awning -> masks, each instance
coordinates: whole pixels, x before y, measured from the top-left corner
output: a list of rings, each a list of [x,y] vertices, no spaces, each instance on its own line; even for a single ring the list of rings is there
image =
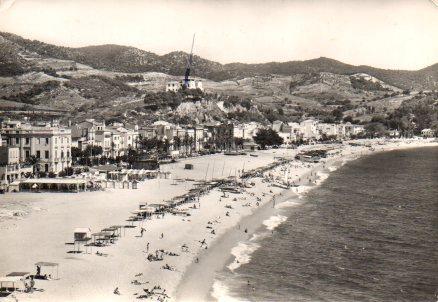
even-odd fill
[[[60,265],[58,263],[50,262],[38,262],[34,264],[36,265],[34,266],[41,266],[52,267]]]
[[[6,277],[26,277],[31,274],[28,272],[12,272],[8,274],[7,273]]]

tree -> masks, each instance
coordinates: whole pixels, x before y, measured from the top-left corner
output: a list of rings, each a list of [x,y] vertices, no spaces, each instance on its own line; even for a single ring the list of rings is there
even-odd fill
[[[143,151],[149,152],[156,148],[157,144],[157,139],[155,138],[150,139],[146,138],[142,138],[141,140],[140,138],[139,145],[140,149],[145,150]]]
[[[165,153],[167,154],[169,151],[170,147],[170,143],[169,139],[166,138],[163,143],[163,148]]]
[[[370,123],[365,126],[365,130],[367,137],[373,138],[377,137],[381,137],[385,135],[386,133],[386,127],[381,123],[375,122],[371,122],[373,123]]]
[[[332,111],[332,114],[335,120],[338,121],[342,120],[343,114],[342,110],[339,108],[337,108]]]
[[[241,148],[243,147],[244,139],[239,137],[235,137],[234,140],[234,141],[236,148]]]
[[[352,116],[347,116],[343,118],[343,120],[346,124],[348,122],[353,123],[353,119]]]
[[[74,159],[81,157],[83,157],[83,153],[82,150],[76,147],[71,147],[71,157]]]
[[[179,150],[181,146],[181,139],[177,136],[175,136],[173,140],[174,151],[175,150]]]
[[[33,169],[33,174],[37,173],[36,172],[36,168],[39,164],[40,160],[40,158],[39,158],[34,155],[33,155],[29,157],[28,157],[26,161],[28,164],[32,165]]]
[[[254,141],[261,146],[262,149],[265,149],[267,145],[268,146],[278,146],[282,144],[283,144],[283,138],[280,137],[277,132],[272,129],[262,129],[257,132],[256,136],[254,136]]]

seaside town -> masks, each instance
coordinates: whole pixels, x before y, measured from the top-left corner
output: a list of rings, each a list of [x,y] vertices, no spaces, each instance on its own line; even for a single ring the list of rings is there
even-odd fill
[[[241,301],[420,302],[437,300],[437,230],[438,70],[435,33],[438,26],[434,1],[383,1],[381,5],[351,1],[202,1],[94,1],[0,0],[0,302],[178,301],[196,302],[201,301],[236,302]]]
[[[240,124],[223,123],[182,127],[161,120],[147,127],[116,124],[109,125],[90,119],[74,125],[63,126],[55,122],[41,123],[3,119],[1,126],[1,168],[3,197],[0,226],[3,234],[0,243],[3,247],[14,241],[16,222],[22,219],[20,244],[9,246],[7,261],[1,268],[8,271],[0,279],[0,285],[7,299],[26,301],[35,299],[43,301],[104,299],[111,302],[141,299],[164,301],[183,300],[197,301],[206,299],[214,282],[214,272],[227,264],[229,256],[208,256],[209,249],[223,233],[234,240],[250,237],[260,224],[244,220],[260,215],[268,230],[274,230],[283,220],[283,216],[269,211],[295,205],[289,198],[303,195],[311,188],[320,183],[332,172],[348,161],[376,151],[438,145],[429,130],[414,138],[387,137],[368,139],[363,127],[347,123],[329,124],[310,119],[297,123],[286,124],[278,121],[267,127],[256,123]],[[248,261],[247,255],[236,253],[228,267],[232,271]],[[54,236],[38,235],[30,230],[37,227],[43,230],[52,227],[61,219]],[[117,280],[106,277],[108,267],[116,267]],[[207,276],[199,271],[209,265],[211,270]],[[213,290],[212,296],[220,301],[221,293]],[[200,282],[200,275],[204,280],[201,289],[193,290]],[[52,251],[36,248],[42,243]],[[176,227],[181,234],[169,236]],[[88,265],[93,265],[93,274],[87,271]],[[11,252],[19,256],[15,261],[11,257]],[[75,264],[73,259],[86,261]],[[89,289],[90,283],[99,288]],[[138,263],[128,269],[129,263]]]
[[[2,192],[37,191],[41,190],[54,191],[75,191],[100,188],[104,188],[110,185],[129,188],[135,188],[137,181],[158,176],[160,163],[174,162],[178,159],[222,152],[228,155],[237,155],[245,151],[253,151],[270,146],[289,148],[293,149],[302,144],[315,144],[323,142],[338,142],[354,138],[366,138],[364,126],[347,123],[332,124],[320,122],[314,119],[308,119],[298,123],[286,123],[275,121],[268,127],[254,122],[236,125],[229,123],[214,123],[189,127],[175,125],[165,121],[158,121],[147,127],[141,127],[116,123],[108,125],[90,118],[74,125],[61,125],[55,121],[49,122],[32,123],[26,120],[12,120],[6,119],[1,122],[0,168],[1,188]],[[271,133],[272,137],[278,136],[278,140],[265,140],[257,135],[259,131]],[[435,135],[432,129],[423,129],[420,137],[431,138]],[[389,138],[399,138],[400,135],[396,129],[387,133]]]

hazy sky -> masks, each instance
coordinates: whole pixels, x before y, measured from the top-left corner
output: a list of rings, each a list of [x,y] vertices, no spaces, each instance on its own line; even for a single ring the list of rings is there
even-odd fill
[[[247,63],[312,59],[322,56],[332,58],[355,65],[365,64],[377,67],[397,69],[419,69],[438,62],[438,4],[438,0],[333,0],[329,1],[295,0],[212,0],[208,1],[190,0],[0,0],[0,30],[14,33],[29,38],[55,44],[75,47],[110,43],[133,46],[160,54],[176,50],[189,51],[193,33],[196,33],[195,54],[223,63],[240,62]]]

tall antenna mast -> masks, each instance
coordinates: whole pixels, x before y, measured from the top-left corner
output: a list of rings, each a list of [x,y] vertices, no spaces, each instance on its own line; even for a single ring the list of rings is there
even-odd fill
[[[193,51],[195,39],[195,33],[193,36],[192,42],[191,51],[188,58],[187,63],[186,72],[185,70],[184,84],[187,89],[189,85],[189,79],[191,67],[193,60]]]

